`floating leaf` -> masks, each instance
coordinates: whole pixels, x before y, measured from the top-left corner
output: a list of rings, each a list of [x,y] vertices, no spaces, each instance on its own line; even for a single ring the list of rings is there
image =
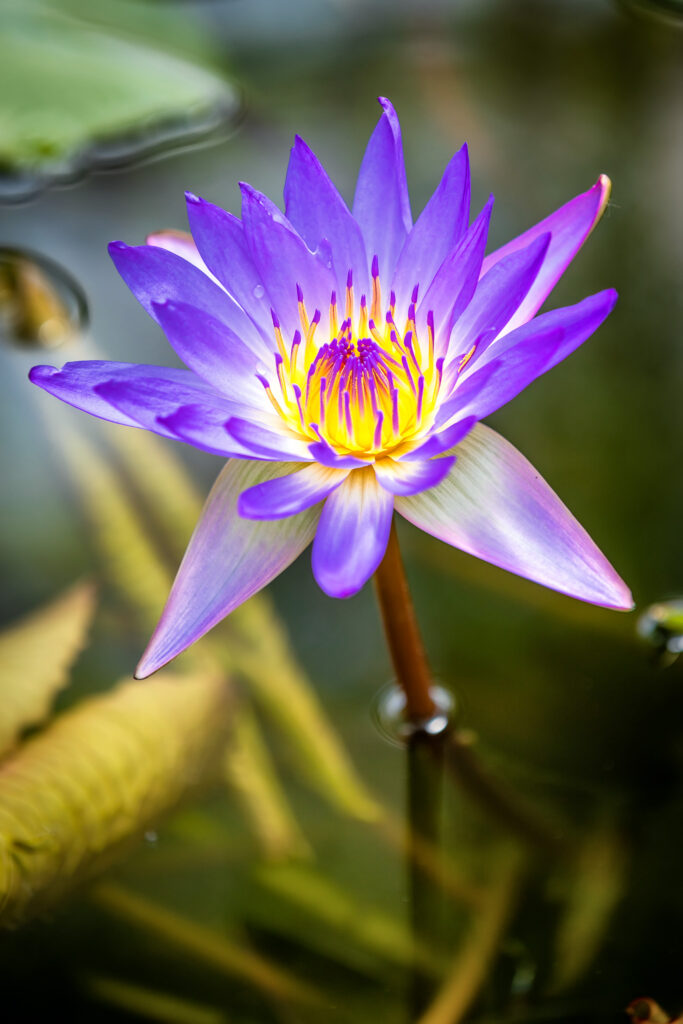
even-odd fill
[[[217,676],[177,677],[161,674],[143,683],[123,683],[109,694],[84,701],[22,747],[0,767],[0,924],[14,926],[57,898],[67,888],[105,863],[120,845],[143,832],[213,768],[225,741],[227,725],[225,680]]]
[[[237,794],[267,859],[275,861],[292,858],[305,858],[311,856],[311,850],[293,815],[279,781],[271,758],[255,718],[247,706],[243,705],[235,714],[230,738],[226,746],[224,761],[226,776],[231,787]]]
[[[26,727],[38,725],[49,715],[55,696],[66,685],[71,665],[83,647],[95,608],[95,591],[91,584],[79,584],[54,601],[0,633],[0,687],[2,706],[0,717],[0,755],[13,747]]]
[[[92,143],[126,137],[126,147],[117,149],[116,156],[135,155],[157,147],[174,137],[196,134],[199,126],[215,127],[216,121],[234,114],[237,104],[235,91],[222,77],[155,46],[140,43],[48,6],[3,3],[3,31],[0,37],[0,165],[12,170],[46,168],[64,174],[64,159],[78,156],[79,163],[94,164],[112,159],[112,152],[93,150]]]

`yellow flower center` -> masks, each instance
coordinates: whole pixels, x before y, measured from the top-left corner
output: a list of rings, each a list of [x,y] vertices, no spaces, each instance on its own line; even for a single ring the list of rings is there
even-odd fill
[[[419,339],[415,319],[416,288],[402,329],[394,322],[395,298],[392,292],[387,308],[383,311],[379,276],[373,266],[373,290],[370,308],[362,295],[356,316],[351,273],[347,283],[344,317],[341,323],[335,292],[331,298],[329,318],[329,340],[319,343],[316,334],[321,318],[318,310],[309,321],[302,290],[297,286],[301,330],[296,330],[288,348],[276,316],[272,314],[277,345],[276,366],[279,387],[275,391],[265,378],[261,378],[274,408],[291,430],[314,441],[322,439],[337,452],[370,459],[389,454],[399,454],[428,431],[433,423],[442,376],[443,358],[435,358],[433,317],[428,314],[426,338]]]

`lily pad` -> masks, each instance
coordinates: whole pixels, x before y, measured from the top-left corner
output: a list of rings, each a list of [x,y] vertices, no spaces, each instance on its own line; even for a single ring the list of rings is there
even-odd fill
[[[162,35],[155,47],[118,28],[96,25],[57,8],[1,3],[3,28],[0,38],[0,170],[11,175],[23,174],[72,175],[90,164],[108,164],[211,129],[232,118],[238,107],[237,92],[223,76],[181,55],[165,51]]]

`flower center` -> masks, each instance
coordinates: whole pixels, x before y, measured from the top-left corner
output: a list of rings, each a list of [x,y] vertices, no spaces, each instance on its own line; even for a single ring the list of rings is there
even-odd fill
[[[278,384],[274,389],[266,378],[260,377],[274,407],[290,429],[313,440],[323,439],[339,453],[371,458],[393,452],[423,435],[432,424],[442,377],[443,358],[434,358],[434,320],[431,312],[426,317],[426,336],[419,340],[416,322],[417,286],[413,291],[405,324],[401,330],[394,320],[396,301],[393,291],[385,310],[383,305],[376,258],[372,267],[373,290],[370,307],[362,294],[356,313],[352,276],[348,274],[344,317],[341,321],[335,292],[331,296],[329,319],[330,340],[319,343],[315,335],[322,316],[317,309],[309,321],[302,289],[296,285],[301,329],[295,331],[288,349],[275,313],[273,319],[277,349],[275,362]]]

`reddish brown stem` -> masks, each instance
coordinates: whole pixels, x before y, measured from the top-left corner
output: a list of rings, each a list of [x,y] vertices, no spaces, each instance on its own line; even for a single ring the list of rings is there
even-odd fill
[[[375,574],[376,589],[387,641],[398,683],[404,692],[406,701],[405,713],[410,722],[417,723],[433,716],[437,709],[430,693],[431,677],[405,574],[399,546],[395,523],[393,521],[385,556]]]

